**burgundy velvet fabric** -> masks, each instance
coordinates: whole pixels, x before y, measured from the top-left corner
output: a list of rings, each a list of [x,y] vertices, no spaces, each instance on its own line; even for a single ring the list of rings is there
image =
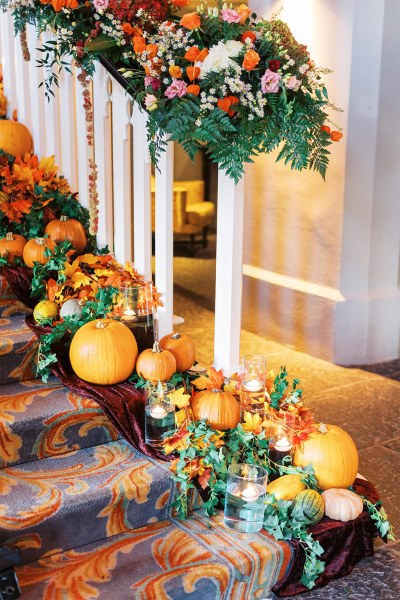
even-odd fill
[[[33,309],[37,302],[31,298],[31,285],[33,274],[33,270],[26,266],[2,266],[0,269],[0,275],[3,275],[12,289],[18,299],[19,300],[28,307]]]
[[[88,383],[79,378],[73,371],[69,359],[68,350],[62,343],[56,349],[57,361],[52,368],[52,372],[63,384],[74,392],[88,398],[95,400],[101,407],[107,416],[124,439],[145,455],[156,459],[168,460],[163,453],[157,451],[145,443],[144,430],[144,419],[145,398],[144,391],[136,388],[133,383],[125,382],[107,386]],[[39,336],[49,331],[50,328],[42,327],[36,324],[31,316],[25,318],[29,327]]]
[[[355,565],[362,559],[368,556],[373,556],[374,552],[373,545],[373,538],[377,536],[377,532],[366,510],[356,519],[345,523],[324,517],[321,522],[310,528],[314,538],[319,541],[324,550],[321,558],[325,563],[325,572],[319,576],[316,582],[316,587],[321,587],[327,584],[332,580],[342,577],[350,573]],[[298,541],[293,541],[294,555],[291,563],[285,576],[276,583],[272,590],[278,597],[285,597],[292,596],[309,591],[300,581],[304,567],[305,555]],[[372,483],[357,478],[354,487],[357,491],[375,503],[380,499]]]

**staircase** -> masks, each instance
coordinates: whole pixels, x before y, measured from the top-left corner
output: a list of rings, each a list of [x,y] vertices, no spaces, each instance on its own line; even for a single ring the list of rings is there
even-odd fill
[[[142,455],[120,437],[101,409],[95,402],[72,393],[54,378],[44,385],[35,375],[37,340],[24,323],[29,310],[21,304],[0,274],[0,545],[19,549],[23,565],[16,569],[24,600],[81,600],[117,598],[134,598],[152,600],[191,598],[198,600],[264,598],[285,569],[291,557],[289,546],[278,543],[265,534],[240,535],[222,526],[220,515],[211,520],[195,511],[185,523],[175,519],[171,508],[174,492],[167,464]],[[198,506],[198,497],[193,497],[193,507]]]

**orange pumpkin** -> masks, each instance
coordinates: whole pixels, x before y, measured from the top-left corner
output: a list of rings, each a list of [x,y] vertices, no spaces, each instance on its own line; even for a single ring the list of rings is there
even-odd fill
[[[193,366],[196,356],[196,349],[193,340],[186,334],[174,333],[176,334],[168,334],[161,339],[159,343],[161,348],[165,350],[169,350],[174,356],[176,361],[176,370],[179,372],[185,371],[189,369]]]
[[[26,153],[31,153],[32,149],[32,138],[28,129],[21,123],[11,120],[0,120],[0,149],[13,156],[21,155],[23,158]]]
[[[302,445],[295,450],[293,463],[296,466],[303,466],[312,465],[320,487],[324,490],[331,488],[346,488],[350,486],[354,483],[358,470],[359,462],[357,449],[354,442],[348,433],[336,426],[332,425],[325,425],[321,423],[318,430],[312,433],[309,438]]]
[[[82,224],[78,220],[70,218],[64,215],[63,215],[58,219],[52,220],[46,225],[45,232],[53,241],[57,243],[67,241],[71,242],[77,253],[82,255],[87,245],[87,238],[85,230]]]
[[[0,256],[6,257],[9,263],[13,263],[15,258],[22,256],[24,247],[27,243],[26,239],[22,236],[17,234],[13,234],[12,232],[8,232],[4,238],[0,239]]]
[[[176,370],[176,362],[175,358],[171,352],[167,350],[162,350],[158,342],[155,342],[152,349],[146,349],[139,354],[136,365],[136,370],[139,375],[145,379],[152,382],[164,382],[169,380]]]
[[[196,420],[206,419],[209,426],[214,429],[221,430],[225,430],[235,428],[238,424],[240,420],[240,408],[239,404],[231,392],[224,392],[217,388],[212,390],[206,390],[196,393],[191,403],[194,416]]]
[[[120,322],[110,319],[99,319],[88,322],[77,331],[72,340],[69,354],[72,368],[80,378],[91,383],[103,385],[112,385],[125,380],[130,376],[134,368],[138,352],[137,344],[134,336],[130,329]]]
[[[28,267],[33,267],[35,262],[42,264],[46,264],[50,258],[45,255],[45,249],[48,248],[53,252],[56,246],[54,241],[49,238],[35,238],[28,241],[24,247],[23,252],[23,259],[25,263]]]

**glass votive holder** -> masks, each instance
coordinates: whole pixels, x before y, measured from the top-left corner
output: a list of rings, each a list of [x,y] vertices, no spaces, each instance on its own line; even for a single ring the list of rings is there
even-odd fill
[[[240,394],[242,411],[246,411],[254,413],[264,414],[265,392],[266,364],[266,357],[263,355],[245,355],[242,359],[241,384]]]
[[[273,437],[269,441],[269,458],[272,463],[272,468],[277,469],[277,466],[285,464],[290,464],[292,461],[294,452],[293,433],[290,428],[277,422],[277,425],[274,431]]]
[[[161,447],[164,435],[175,428],[175,404],[170,400],[169,395],[176,389],[172,384],[162,383],[154,384],[148,383],[146,387],[145,425],[145,443],[155,447]]]
[[[237,464],[229,466],[228,473],[224,512],[224,522],[228,527],[237,531],[248,533],[258,531],[262,528],[264,519],[266,487],[268,479],[268,474],[266,470],[260,466],[248,464]]]
[[[118,288],[117,306],[121,322],[130,328],[133,332],[138,345],[139,352],[152,347],[155,339],[154,330],[152,282],[143,282],[139,284],[128,282]]]

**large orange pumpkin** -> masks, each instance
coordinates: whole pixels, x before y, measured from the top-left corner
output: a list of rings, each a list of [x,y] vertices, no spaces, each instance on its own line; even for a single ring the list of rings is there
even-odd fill
[[[13,234],[12,232],[8,232],[4,238],[0,239],[0,256],[6,257],[9,263],[13,263],[15,258],[22,256],[24,247],[27,243],[26,239],[22,236],[17,234]]]
[[[196,420],[206,419],[209,426],[214,429],[221,430],[225,430],[235,428],[238,424],[240,420],[240,408],[239,404],[231,392],[224,392],[217,388],[212,390],[206,390],[196,393],[191,403],[194,416]]]
[[[17,156],[19,155],[23,157],[26,153],[31,153],[32,149],[32,138],[28,129],[22,124],[12,120],[0,120],[0,149],[13,156]]]
[[[46,225],[45,232],[53,241],[57,243],[67,241],[71,242],[77,253],[82,255],[87,245],[87,238],[85,230],[82,224],[77,220],[63,215],[58,219],[52,220]]]
[[[155,342],[152,349],[146,349],[139,354],[136,365],[136,370],[139,375],[148,381],[155,382],[161,381],[162,382],[168,381],[176,371],[176,361],[172,353],[167,350],[162,350],[160,347],[158,342]]]
[[[134,336],[130,329],[120,322],[110,319],[99,319],[88,322],[77,331],[72,340],[69,354],[72,368],[80,378],[91,383],[103,385],[111,385],[125,380],[130,376],[134,368],[138,352],[137,344]]]
[[[176,362],[176,370],[179,372],[185,371],[189,369],[193,366],[196,356],[196,349],[193,340],[186,334],[174,333],[176,334],[169,334],[163,337],[160,341],[160,347],[165,350],[169,350],[174,355]]]
[[[318,430],[310,434],[310,438],[303,443],[302,447],[297,447],[294,454],[293,464],[296,466],[306,466],[310,464],[313,466],[318,483],[323,490],[331,488],[346,488],[350,486],[354,483],[358,470],[359,462],[357,449],[354,442],[348,433],[342,429],[334,425],[325,425],[321,423]]]
[[[41,264],[45,264],[49,261],[49,257],[45,255],[45,249],[48,248],[53,252],[56,246],[54,241],[49,238],[35,238],[28,241],[25,245],[23,251],[23,259],[25,263],[28,267],[33,267],[35,262],[37,262]]]

